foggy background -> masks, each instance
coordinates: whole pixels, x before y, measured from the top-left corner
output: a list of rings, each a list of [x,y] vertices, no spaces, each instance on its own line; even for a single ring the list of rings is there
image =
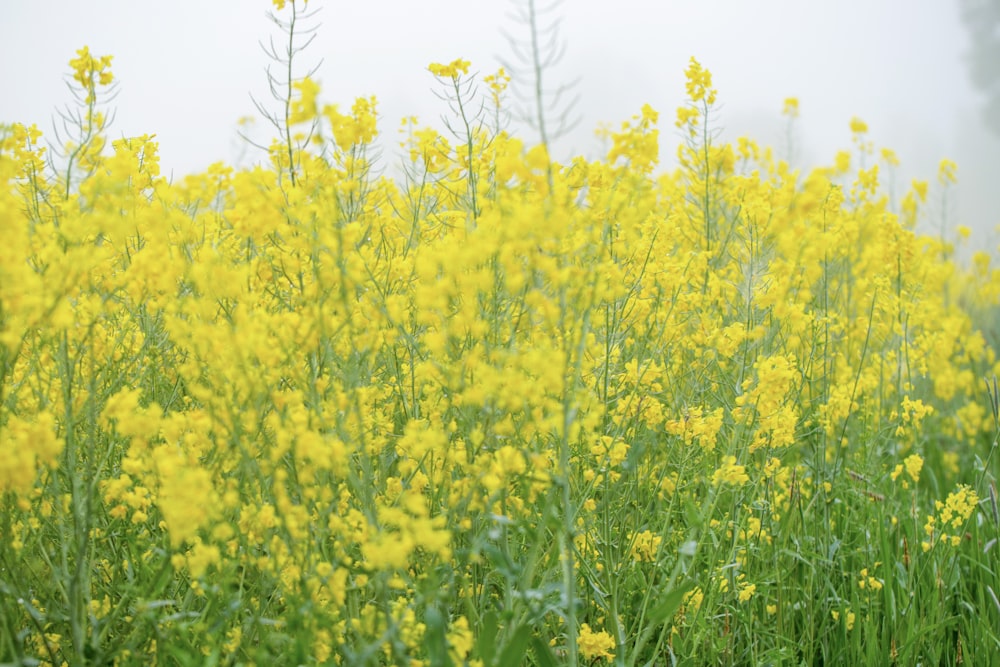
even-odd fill
[[[997,254],[1000,188],[1000,0],[615,0],[567,0],[542,23],[559,17],[565,56],[546,76],[552,85],[575,81],[577,129],[554,145],[557,160],[576,153],[599,158],[601,145],[593,133],[600,122],[618,125],[648,103],[660,112],[662,166],[671,167],[679,138],[673,126],[675,109],[684,102],[684,71],[692,55],[711,71],[721,107],[714,123],[728,140],[745,134],[787,156],[783,99],[798,96],[801,115],[795,126],[793,164],[803,168],[830,163],[838,149],[852,150],[849,122],[854,115],[866,121],[874,148],[891,147],[903,163],[893,178],[897,202],[914,177],[931,181],[931,204],[925,230],[971,226],[974,235],[962,255],[981,248]],[[53,111],[73,101],[64,84],[76,49],[87,44],[94,55],[114,54],[113,70],[120,87],[110,138],[155,132],[160,143],[162,174],[173,179],[220,161],[250,166],[264,157],[237,136],[238,120],[246,116],[257,116],[250,93],[272,110],[278,108],[267,90],[265,68],[270,62],[258,42],[284,37],[268,18],[269,0],[0,0],[0,122],[36,123],[51,140]],[[378,96],[384,167],[388,170],[398,161],[395,151],[401,117],[417,115],[422,124],[438,125],[448,107],[431,92],[439,89],[425,66],[464,57],[481,76],[496,71],[501,59],[517,62],[503,32],[525,38],[527,27],[509,18],[518,5],[507,0],[312,0],[319,36],[298,61],[298,75],[323,62],[315,77],[323,87],[319,102],[349,107],[356,96]],[[958,182],[944,199],[935,187],[938,162],[944,157],[958,162]],[[529,144],[538,138],[529,129],[513,128]],[[992,107],[993,129],[986,121]]]

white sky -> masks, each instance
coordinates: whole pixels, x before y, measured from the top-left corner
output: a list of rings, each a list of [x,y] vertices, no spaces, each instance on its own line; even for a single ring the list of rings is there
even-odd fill
[[[722,106],[717,122],[729,139],[745,133],[780,150],[783,145],[783,98],[798,96],[802,107],[796,138],[800,166],[828,163],[838,149],[850,149],[849,120],[856,115],[867,121],[876,147],[892,147],[903,161],[897,192],[915,176],[933,181],[941,157],[958,161],[959,187],[949,198],[947,224],[973,226],[977,246],[996,250],[994,227],[1000,220],[1000,139],[989,135],[978,117],[979,99],[963,67],[968,41],[954,0],[567,0],[560,7],[567,56],[550,77],[554,82],[578,79],[580,126],[559,148],[597,157],[599,145],[592,132],[600,122],[620,123],[647,102],[660,111],[664,160],[671,160],[677,139],[672,126],[674,111],[684,100],[684,69],[692,54],[712,71]],[[263,70],[269,62],[257,43],[279,33],[267,17],[269,0],[0,0],[0,122],[34,122],[50,136],[53,110],[72,100],[64,82],[75,50],[86,43],[95,55],[114,54],[113,69],[121,85],[112,137],[155,133],[159,139],[164,174],[178,176],[220,160],[249,162],[260,157],[236,137],[238,118],[255,113],[248,93],[268,101]],[[302,59],[300,72],[324,60],[317,77],[323,88],[321,101],[349,105],[356,96],[377,95],[388,162],[400,119],[411,114],[432,125],[448,108],[432,94],[436,86],[425,65],[463,57],[484,75],[512,54],[500,29],[523,35],[523,28],[507,17],[514,6],[507,0],[312,0],[321,22],[318,37]]]

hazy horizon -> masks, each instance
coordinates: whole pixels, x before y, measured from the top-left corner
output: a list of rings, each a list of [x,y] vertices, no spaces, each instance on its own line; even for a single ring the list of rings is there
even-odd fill
[[[567,53],[549,74],[554,83],[577,79],[579,126],[556,146],[556,157],[565,159],[570,151],[597,158],[600,145],[593,133],[599,123],[619,124],[648,103],[660,112],[662,165],[671,164],[678,139],[673,126],[674,111],[684,99],[684,70],[691,55],[712,71],[721,104],[716,123],[727,140],[746,134],[781,152],[785,125],[781,113],[784,98],[797,96],[802,110],[796,127],[797,165],[805,168],[831,162],[838,149],[851,149],[850,118],[866,120],[875,148],[893,148],[902,162],[894,187],[900,195],[914,177],[934,182],[941,158],[957,161],[959,182],[944,216],[949,229],[963,223],[974,230],[972,247],[997,251],[995,227],[1000,221],[1000,194],[992,181],[1000,169],[1000,138],[989,134],[979,112],[982,98],[972,84],[964,61],[970,43],[956,3],[852,0],[820,4],[781,0],[672,1],[619,0],[613,13],[597,0],[568,0],[558,9]],[[281,36],[266,14],[273,6],[266,0],[175,1],[161,4],[108,0],[85,4],[66,0],[4,3],[0,10],[0,55],[7,64],[0,73],[0,122],[36,123],[51,140],[53,112],[73,100],[65,87],[68,62],[85,43],[94,54],[114,54],[113,68],[120,87],[111,137],[155,133],[160,143],[163,174],[174,179],[218,161],[250,163],[262,157],[237,138],[238,119],[256,114],[249,94],[270,104],[264,71],[269,62],[257,42]],[[437,125],[447,106],[432,94],[437,89],[426,65],[465,57],[482,76],[495,71],[501,58],[513,59],[501,30],[523,35],[523,27],[508,19],[512,3],[475,0],[376,1],[344,4],[311,0],[321,24],[315,43],[300,57],[298,75],[323,60],[315,78],[322,84],[321,101],[349,105],[356,96],[377,96],[385,163],[392,163],[400,118],[416,114],[422,123]],[[517,132],[529,142],[536,138],[523,128]]]

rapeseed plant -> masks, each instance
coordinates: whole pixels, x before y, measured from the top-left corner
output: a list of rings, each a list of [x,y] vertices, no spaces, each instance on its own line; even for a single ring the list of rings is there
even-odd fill
[[[13,124],[0,140],[0,498],[0,662],[26,664],[240,663],[385,665],[652,664],[673,660],[695,663],[988,661],[995,652],[995,594],[997,391],[982,401],[981,378],[1000,371],[988,326],[1000,291],[1000,273],[981,255],[967,271],[952,261],[947,241],[915,234],[930,186],[917,182],[896,208],[881,192],[882,175],[863,120],[850,121],[855,145],[829,168],[800,174],[749,139],[719,145],[712,128],[718,97],[709,71],[692,58],[687,71],[687,102],[675,115],[683,138],[676,171],[658,174],[660,114],[648,105],[612,132],[604,159],[556,161],[545,142],[533,146],[506,131],[504,71],[481,78],[462,58],[427,68],[454,115],[449,138],[408,118],[402,128],[400,182],[377,174],[377,99],[361,97],[348,107],[322,103],[323,88],[310,75],[285,81],[266,165],[242,171],[221,164],[171,184],[160,175],[154,135],[106,140],[112,61],[83,49],[70,64],[80,95],[75,138],[58,149],[67,164],[48,163],[38,129]],[[298,53],[294,24],[306,3],[274,0],[275,11],[293,12],[285,65]],[[956,168],[946,160],[937,186],[954,183]],[[783,113],[794,122],[799,101],[788,99]]]

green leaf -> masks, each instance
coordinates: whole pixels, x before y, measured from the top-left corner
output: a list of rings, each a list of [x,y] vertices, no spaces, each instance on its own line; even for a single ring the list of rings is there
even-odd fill
[[[531,641],[532,649],[539,667],[558,667],[557,663],[549,645],[544,640],[537,636],[534,636]]]
[[[496,656],[496,641],[498,621],[496,611],[490,610],[481,618],[479,632],[477,639],[476,646],[478,657],[487,665],[492,665]]]
[[[659,602],[650,611],[648,615],[648,625],[651,626],[657,625],[672,617],[682,603],[684,595],[693,588],[693,583],[689,581],[675,587],[661,597]]]
[[[451,667],[452,663],[448,653],[446,630],[446,621],[440,610],[436,607],[429,607],[425,614],[425,626],[424,643],[429,659],[430,667]]]
[[[523,659],[526,653],[531,636],[530,628],[526,625],[521,625],[514,632],[510,640],[500,654],[496,667],[520,667],[523,663]]]

